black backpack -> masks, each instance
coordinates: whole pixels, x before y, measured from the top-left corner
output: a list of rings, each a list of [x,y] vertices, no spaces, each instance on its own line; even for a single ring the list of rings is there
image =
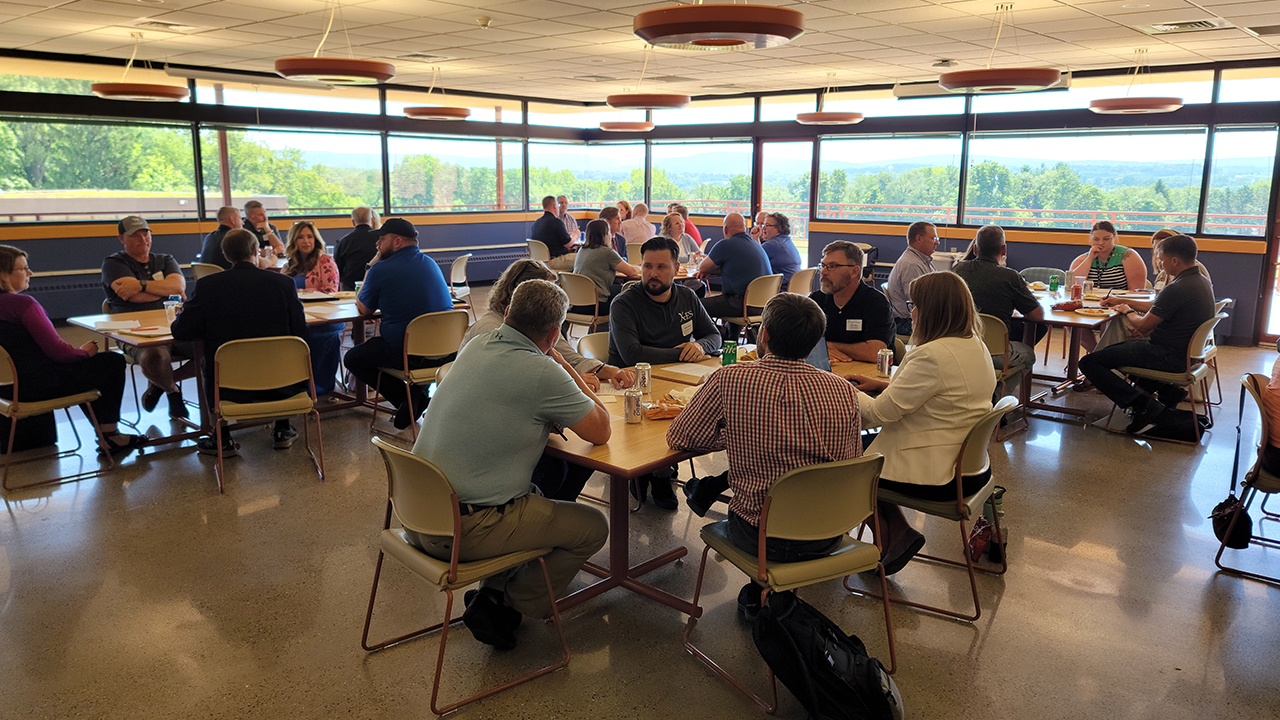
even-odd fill
[[[1191,411],[1174,408],[1168,408],[1156,418],[1154,426],[1142,434],[1151,437],[1193,443],[1197,441],[1196,423],[1200,424],[1200,432],[1210,429],[1212,425],[1207,416],[1198,414]]]
[[[753,626],[753,637],[760,654],[779,679],[816,720],[902,720],[904,714],[901,697],[895,683],[877,659],[869,657],[861,640],[853,635],[847,635],[830,619],[791,592],[771,593]]]

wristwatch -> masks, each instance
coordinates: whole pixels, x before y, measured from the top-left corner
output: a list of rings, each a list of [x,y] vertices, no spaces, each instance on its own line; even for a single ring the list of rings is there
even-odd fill
[[[147,288],[148,280],[144,279],[142,280],[141,281],[141,292],[145,293],[147,292]]]
[[[1135,313],[1136,311],[1132,309],[1131,309],[1124,313],[1124,315],[1126,315],[1127,317],[1127,315]]]

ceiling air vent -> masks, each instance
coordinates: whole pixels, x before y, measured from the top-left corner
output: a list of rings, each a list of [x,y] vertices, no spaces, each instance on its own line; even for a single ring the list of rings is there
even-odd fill
[[[413,62],[424,62],[428,63],[435,62],[441,62],[454,59],[446,56],[424,53],[410,53],[396,57],[397,60],[403,60]]]
[[[1276,36],[1280,35],[1280,25],[1271,25],[1267,26],[1260,26],[1245,28],[1252,33],[1259,36]]]
[[[1183,22],[1161,23],[1133,26],[1139,30],[1150,35],[1158,35],[1209,31],[1235,27],[1229,22],[1220,18],[1210,18],[1203,20]]]
[[[699,82],[698,80],[691,78],[672,75],[658,75],[648,78],[650,81],[668,83],[682,83]]]
[[[589,82],[616,82],[618,78],[600,75],[584,75],[580,76],[575,76],[570,79]]]
[[[200,30],[200,27],[152,20],[145,20],[137,23],[134,27],[144,29],[175,33],[191,33]]]

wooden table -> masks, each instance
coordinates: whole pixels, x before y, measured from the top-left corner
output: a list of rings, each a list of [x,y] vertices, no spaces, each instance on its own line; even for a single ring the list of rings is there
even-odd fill
[[[1070,331],[1066,372],[1064,377],[1042,374],[1027,373],[1019,387],[1021,404],[1027,408],[1083,417],[1088,413],[1084,410],[1048,404],[1042,401],[1046,396],[1079,382],[1079,370],[1080,342],[1084,332],[1091,332],[1110,320],[1114,316],[1098,317],[1081,315],[1071,311],[1055,311],[1051,306],[1068,298],[1051,296],[1047,291],[1033,292],[1041,306],[1044,315],[1040,321],[1025,321],[1023,342],[1035,348],[1034,324],[1038,323]],[[1060,384],[1031,396],[1031,383],[1032,379],[1061,380]],[[1085,300],[1084,307],[1099,307],[1098,300]]]
[[[683,385],[696,385],[701,383],[699,379],[678,372],[678,366],[690,364],[713,368],[721,366],[721,358],[716,357],[695,363],[678,363],[655,365],[652,369],[653,378]],[[875,363],[854,361],[845,363],[832,363],[832,372],[838,375],[858,374],[873,378],[880,378]]]
[[[564,438],[552,435],[546,450],[548,454],[610,475],[609,508],[609,568],[588,563],[582,568],[602,579],[561,599],[558,604],[562,611],[617,587],[622,587],[688,614],[696,615],[700,612],[692,603],[641,581],[640,577],[687,554],[687,548],[682,546],[632,566],[629,554],[630,480],[658,469],[673,466],[699,453],[671,450],[665,437],[672,420],[644,420],[637,424],[627,424],[623,418],[624,399],[620,395],[605,404],[611,419],[611,439],[605,445],[594,445],[570,433]],[[655,378],[652,395],[647,400],[656,401],[672,389],[685,386]]]

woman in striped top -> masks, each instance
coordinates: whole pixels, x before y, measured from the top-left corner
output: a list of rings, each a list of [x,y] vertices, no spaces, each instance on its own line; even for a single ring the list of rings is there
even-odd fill
[[[1091,250],[1073,260],[1069,273],[1072,278],[1086,277],[1092,281],[1095,289],[1141,290],[1146,286],[1147,270],[1145,263],[1134,249],[1116,244],[1117,233],[1113,224],[1108,221],[1099,221],[1093,225],[1090,236]],[[1090,353],[1096,346],[1096,339],[1092,332],[1082,334],[1081,345]]]

